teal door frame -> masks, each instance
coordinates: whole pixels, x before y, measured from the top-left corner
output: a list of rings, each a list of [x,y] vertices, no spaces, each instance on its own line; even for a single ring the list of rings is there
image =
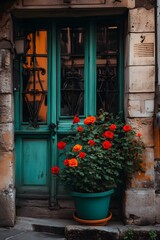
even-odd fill
[[[15,105],[15,127],[16,159],[16,180],[17,196],[22,196],[45,198],[50,198],[51,204],[54,204],[57,197],[64,197],[66,193],[58,189],[56,179],[51,174],[50,168],[54,165],[60,164],[57,151],[57,141],[65,134],[67,134],[71,127],[73,116],[60,116],[61,96],[60,92],[61,84],[61,77],[60,68],[61,64],[60,59],[60,47],[59,26],[61,26],[58,21],[53,20],[51,24],[43,23],[43,25],[48,31],[48,98],[48,110],[47,123],[42,125],[37,129],[29,128],[27,124],[21,123],[22,109],[21,93],[22,91],[21,86],[19,90],[14,93]],[[84,102],[84,115],[79,117],[83,120],[87,116],[96,114],[96,87],[97,89],[96,80],[96,32],[97,20],[95,19],[86,20],[82,21],[82,26],[84,26],[86,31],[85,48],[85,58],[84,77],[85,81]],[[46,151],[45,157],[47,162],[44,168],[46,172],[46,181],[44,185],[33,184],[27,186],[24,182],[25,162],[23,162],[25,158],[22,154],[26,153],[25,145],[28,139],[31,139],[31,148],[32,142],[37,141],[37,147],[38,145],[38,141],[43,140],[40,146],[45,146],[44,150]],[[119,111],[123,112],[123,33],[123,18],[120,17],[113,21],[115,23],[119,26],[119,60],[118,64],[119,88]],[[56,134],[52,134],[49,129],[49,124],[52,123],[56,124]],[[28,174],[26,177],[34,178],[34,170],[32,176]],[[37,27],[43,28],[39,23]],[[106,22],[112,20],[106,18]],[[22,75],[22,70],[21,70],[20,75]],[[29,164],[33,164],[30,161]],[[28,166],[28,172],[30,166]],[[21,64],[21,68],[22,69],[22,63]],[[34,169],[34,162],[33,167]]]

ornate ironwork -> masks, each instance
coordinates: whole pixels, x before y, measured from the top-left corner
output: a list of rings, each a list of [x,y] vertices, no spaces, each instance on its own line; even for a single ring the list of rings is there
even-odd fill
[[[78,71],[80,71],[80,69],[73,68],[65,68],[64,70],[65,72],[62,79],[62,86],[61,90],[62,94],[62,105],[66,108],[67,112],[67,115],[79,114],[83,114],[83,109],[84,89],[84,82],[82,74]]]
[[[116,108],[115,110],[117,104],[114,104],[116,100],[117,102],[118,88],[117,69],[117,67],[115,66],[111,66],[107,65],[106,67],[98,67],[97,70],[97,99],[98,109],[102,108],[109,112],[116,112]]]
[[[23,71],[23,76],[25,76],[27,81],[23,81],[23,96],[28,108],[29,114],[29,122],[34,128],[38,127],[38,121],[39,121],[38,117],[40,109],[44,100],[47,95],[47,91],[45,90],[44,89],[40,78],[40,74],[45,75],[46,73],[45,69],[43,68],[24,68]],[[37,83],[39,83],[39,89],[37,89]],[[33,80],[30,79],[33,77]]]

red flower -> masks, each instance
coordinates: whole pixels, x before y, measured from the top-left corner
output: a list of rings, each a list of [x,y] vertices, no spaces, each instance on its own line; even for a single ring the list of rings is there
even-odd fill
[[[85,152],[80,152],[78,156],[80,158],[85,158],[86,154]]]
[[[79,126],[77,129],[78,132],[82,132],[83,130],[82,126]]]
[[[115,124],[111,124],[110,126],[110,130],[114,131],[116,129],[116,125]]]
[[[105,131],[102,136],[110,139],[113,139],[114,135],[114,133],[110,131]]]
[[[95,141],[94,140],[90,140],[89,139],[88,144],[91,146],[95,145]]]
[[[73,122],[73,124],[80,122],[80,118],[76,116],[74,116],[74,118],[72,122]]]
[[[107,140],[105,140],[102,144],[102,145],[104,149],[108,149],[112,147],[112,144]]]
[[[67,159],[64,160],[64,165],[67,166],[69,165],[69,160]]]
[[[66,144],[65,142],[61,141],[57,143],[57,146],[59,150],[63,150],[65,148]]]
[[[58,166],[55,166],[51,168],[51,170],[52,174],[56,174],[57,175],[59,173],[60,169]]]
[[[126,124],[123,128],[124,131],[127,132],[131,130],[131,126]]]
[[[143,135],[141,133],[137,133],[137,137],[141,137]]]

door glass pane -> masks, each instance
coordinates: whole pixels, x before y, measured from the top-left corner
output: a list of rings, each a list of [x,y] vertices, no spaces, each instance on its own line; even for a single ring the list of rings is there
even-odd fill
[[[60,36],[61,44],[61,116],[72,116],[76,114],[79,115],[83,115],[84,113],[84,29],[81,27],[75,27],[69,26],[67,27],[61,28]]]
[[[118,45],[118,26],[114,25],[99,25],[97,29],[97,62],[96,60],[97,68],[97,110],[101,108],[109,112],[113,112],[114,113],[118,112],[119,106],[119,91],[118,70],[118,56],[119,52]]]
[[[47,52],[47,31],[36,31],[27,34],[26,39],[26,53],[23,58],[22,81],[23,81],[22,88],[22,97],[23,101],[22,108],[22,122],[29,122],[32,126],[37,127],[41,123],[47,122],[47,87],[48,89],[47,76],[48,61]]]

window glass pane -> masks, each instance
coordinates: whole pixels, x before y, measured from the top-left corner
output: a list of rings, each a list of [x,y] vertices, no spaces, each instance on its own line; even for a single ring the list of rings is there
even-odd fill
[[[118,112],[119,106],[119,91],[118,70],[118,55],[119,51],[118,46],[118,27],[115,25],[99,25],[97,29],[97,58],[96,62],[97,66],[97,110],[101,108],[109,112]]]
[[[47,32],[45,31],[36,31],[35,38],[36,36],[36,54],[47,54]]]
[[[67,26],[69,27],[61,28],[60,38],[61,36],[61,116],[72,116],[76,114],[81,115],[85,114],[84,113],[84,29],[81,27],[75,27]]]
[[[47,31],[46,31],[40,30],[42,31],[37,31],[29,33],[26,38],[26,53],[29,54],[34,54],[32,53],[41,54],[47,54]]]
[[[47,79],[48,79],[47,73],[48,67],[48,59],[46,54],[42,57],[39,56],[39,53],[46,53],[46,48],[44,48],[43,41],[36,37],[38,30],[34,33],[30,33],[27,35],[27,39],[30,39],[28,46],[27,53],[23,58],[22,81],[23,82],[22,87],[22,122],[28,122],[35,127],[36,127],[41,123],[47,122],[47,93],[48,83]],[[45,42],[47,42],[47,32],[41,30],[40,35]]]

